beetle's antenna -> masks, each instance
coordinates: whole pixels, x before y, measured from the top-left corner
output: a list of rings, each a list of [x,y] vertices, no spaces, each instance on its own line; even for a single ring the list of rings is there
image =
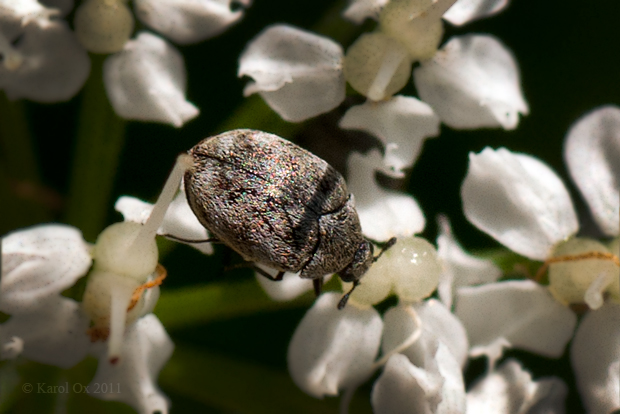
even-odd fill
[[[354,282],[353,280],[353,287],[345,294],[343,296],[339,302],[337,306],[338,310],[342,310],[346,305],[351,294],[354,290],[360,283],[359,280],[355,280]]]
[[[381,257],[383,253],[389,249],[397,242],[397,238],[393,237],[386,242],[385,242],[381,248],[381,249],[377,256],[374,257],[373,262],[375,262]]]
[[[201,239],[187,239],[176,236],[167,233],[160,236],[170,239],[174,241],[191,244],[212,243],[222,243],[220,239],[215,238]]]

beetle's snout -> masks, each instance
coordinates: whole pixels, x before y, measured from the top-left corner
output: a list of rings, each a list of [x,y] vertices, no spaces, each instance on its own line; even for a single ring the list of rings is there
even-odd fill
[[[354,282],[359,280],[367,271],[374,261],[373,253],[374,249],[372,243],[364,239],[360,244],[360,245],[354,256],[353,260],[343,269],[339,273],[340,278],[345,282]]]

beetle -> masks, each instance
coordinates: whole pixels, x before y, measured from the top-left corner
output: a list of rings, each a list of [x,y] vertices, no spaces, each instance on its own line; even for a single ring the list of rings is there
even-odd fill
[[[312,279],[315,293],[320,295],[324,275],[336,272],[344,282],[353,282],[353,288],[343,296],[337,308],[342,309],[361,278],[376,259],[373,255],[373,244],[363,236],[353,197],[348,191],[343,177],[324,160],[294,144],[275,135],[256,130],[238,129],[205,139],[188,151],[194,163],[184,174],[184,186],[189,205],[200,222],[214,237],[209,241],[219,241],[236,251],[247,261],[262,264],[278,270],[276,277],[255,266],[258,272],[272,280],[281,281],[285,272],[300,273],[301,278]],[[388,247],[394,243],[395,239],[387,243]]]

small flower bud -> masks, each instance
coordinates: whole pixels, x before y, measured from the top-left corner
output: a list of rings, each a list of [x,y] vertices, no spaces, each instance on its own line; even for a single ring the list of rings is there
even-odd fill
[[[574,260],[568,260],[550,264],[549,269],[549,289],[556,299],[564,303],[581,303],[585,302],[593,309],[600,307],[603,301],[602,293],[608,293],[616,300],[620,300],[620,294],[618,274],[618,265],[612,261],[594,257],[590,258],[581,258]],[[580,255],[592,252],[611,253],[602,243],[593,240],[582,238],[573,238],[555,248],[553,257],[562,256]]]
[[[416,237],[408,238],[399,238],[396,244],[384,253],[382,257],[374,264],[364,276],[359,285],[351,294],[350,301],[360,306],[371,306],[384,300],[392,291],[404,302],[417,302],[427,297],[437,288],[441,267],[434,246],[424,239]],[[347,291],[351,288],[351,283],[343,283],[343,290]]]
[[[125,276],[133,279],[140,284],[145,282],[148,276],[154,272],[158,261],[158,251],[154,237],[136,245],[134,242],[142,227],[139,223],[123,222],[111,225],[99,235],[94,250],[95,269]]]
[[[411,61],[405,48],[398,42],[380,32],[376,32],[362,35],[347,51],[344,62],[344,71],[346,79],[355,90],[373,100],[379,100],[388,98],[404,87],[411,76]]]
[[[120,51],[129,39],[132,33],[134,25],[133,15],[125,3],[121,0],[87,0],[77,8],[74,22],[76,35],[79,41],[88,51],[101,54],[114,53]]]

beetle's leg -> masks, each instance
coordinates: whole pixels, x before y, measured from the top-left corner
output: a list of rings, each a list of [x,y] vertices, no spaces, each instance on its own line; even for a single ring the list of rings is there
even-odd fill
[[[186,239],[169,234],[163,234],[162,236],[175,241],[180,242],[192,244],[197,244],[210,242],[213,243],[222,243],[219,239],[215,238],[204,239],[200,240]]]
[[[259,267],[252,264],[251,267],[257,272],[268,279],[274,281],[280,281],[282,280],[285,273],[284,271],[279,271],[277,275],[275,277]]]
[[[321,277],[313,279],[313,283],[315,295],[318,297],[321,293],[324,279],[323,277]]]

